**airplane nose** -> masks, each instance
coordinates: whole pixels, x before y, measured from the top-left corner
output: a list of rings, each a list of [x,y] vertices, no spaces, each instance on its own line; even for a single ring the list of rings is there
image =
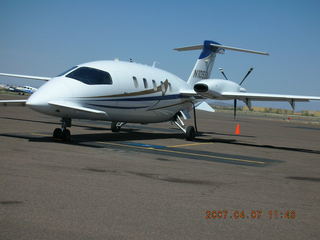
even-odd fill
[[[54,78],[44,84],[35,92],[30,96],[26,103],[26,105],[33,109],[34,110],[42,112],[48,110],[48,102],[56,97],[61,95],[61,90],[55,90],[57,91],[53,90],[59,88],[61,89],[61,85],[63,85],[63,82],[56,78]]]
[[[37,91],[29,97],[26,103],[27,106],[36,111],[38,111],[43,112],[43,111],[48,105],[47,97],[41,92],[43,91]]]

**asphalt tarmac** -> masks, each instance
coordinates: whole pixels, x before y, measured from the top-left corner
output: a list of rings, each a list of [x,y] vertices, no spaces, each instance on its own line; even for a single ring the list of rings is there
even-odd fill
[[[198,113],[198,128],[201,134],[194,142],[185,141],[182,133],[169,123],[142,125],[128,124],[118,133],[110,132],[110,123],[74,120],[71,130],[73,140],[68,144],[51,138],[52,132],[59,124],[59,119],[39,114],[25,107],[1,107],[0,112],[0,239],[192,239],[319,239],[320,205],[320,125],[305,124],[283,120],[266,119],[241,115],[234,121],[231,113]],[[234,135],[236,122],[241,125],[241,135]]]

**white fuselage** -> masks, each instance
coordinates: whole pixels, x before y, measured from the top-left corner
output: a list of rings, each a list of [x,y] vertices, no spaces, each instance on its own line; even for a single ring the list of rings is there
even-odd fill
[[[102,84],[94,85],[86,84],[80,81],[66,76],[69,72],[61,76],[53,78],[38,89],[27,101],[27,105],[37,111],[50,115],[66,118],[78,118],[97,119],[111,121],[120,121],[127,122],[146,123],[168,121],[177,113],[181,110],[191,108],[193,99],[182,95],[180,91],[184,89],[190,89],[190,86],[184,81],[178,77],[168,72],[157,68],[130,62],[116,61],[99,61],[78,65],[77,68],[84,67],[88,67],[101,70],[109,73],[112,79],[112,84],[106,85]],[[52,101],[66,101],[87,108],[99,110],[106,112],[106,117],[97,116],[93,114],[74,111],[59,111],[53,106],[49,104]]]

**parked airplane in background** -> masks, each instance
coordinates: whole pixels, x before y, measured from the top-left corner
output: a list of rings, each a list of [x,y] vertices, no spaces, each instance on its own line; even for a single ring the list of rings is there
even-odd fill
[[[24,87],[18,86],[13,86],[0,84],[0,90],[1,88],[6,90],[7,91],[16,92],[20,94],[18,95],[23,94],[23,95],[26,94],[33,94],[36,90],[37,92],[37,88],[36,88],[29,86],[22,86]]]
[[[36,88],[29,86],[11,86],[7,89],[10,91],[14,92],[18,92],[18,93],[23,95],[26,94],[32,94],[37,91],[37,88]]]
[[[153,123],[170,121],[176,124],[185,134],[186,140],[193,140],[196,135],[196,129],[192,126],[185,127],[181,117],[190,118],[190,111],[197,109],[209,111],[214,111],[204,100],[208,98],[218,100],[227,100],[234,99],[235,111],[237,100],[243,101],[251,109],[251,101],[288,101],[294,109],[296,101],[320,100],[320,97],[254,93],[247,92],[241,85],[243,81],[239,84],[226,79],[210,79],[211,70],[217,53],[222,53],[226,50],[231,50],[257,54],[268,55],[268,53],[226,46],[213,41],[204,41],[203,45],[190,46],[174,49],[180,51],[203,49],[195,65],[188,80],[185,81],[174,75],[158,68],[135,63],[116,60],[112,61],[98,61],[81,64],[70,69],[56,77],[39,77],[23,75],[0,73],[0,75],[48,81],[26,100],[14,100],[0,101],[4,105],[16,104],[25,105],[36,111],[61,118],[61,128],[56,128],[53,133],[53,137],[65,140],[70,140],[70,131],[66,128],[71,126],[71,119],[87,119],[112,121],[111,128],[113,132],[117,132],[125,123]],[[243,80],[250,74],[250,70]]]

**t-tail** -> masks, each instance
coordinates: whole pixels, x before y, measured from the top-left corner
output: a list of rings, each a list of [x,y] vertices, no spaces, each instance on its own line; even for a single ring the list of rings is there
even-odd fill
[[[174,50],[181,51],[186,51],[203,49],[191,73],[187,82],[189,84],[192,86],[197,82],[201,80],[210,78],[211,73],[216,55],[218,53],[224,53],[224,49],[257,54],[268,55],[270,54],[263,52],[238,48],[222,45],[220,43],[213,41],[205,40],[207,41],[204,41],[203,45],[196,45],[179,48],[175,48]]]

